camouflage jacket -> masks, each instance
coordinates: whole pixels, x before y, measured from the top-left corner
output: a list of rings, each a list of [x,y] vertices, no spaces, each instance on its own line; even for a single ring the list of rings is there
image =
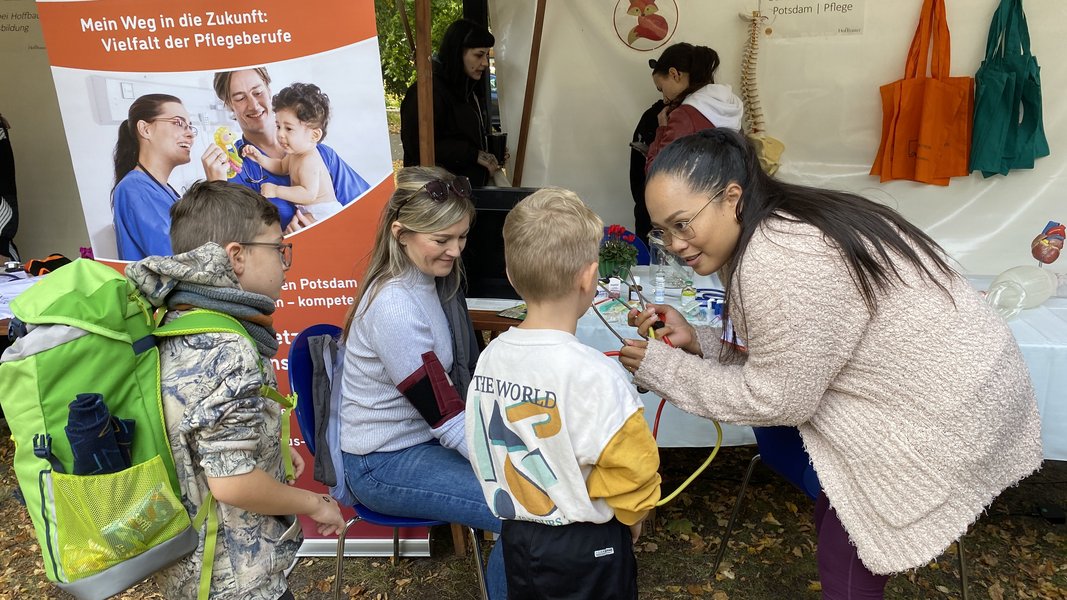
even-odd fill
[[[162,397],[169,438],[186,509],[194,515],[209,493],[207,478],[243,475],[257,467],[285,482],[282,452],[289,452],[281,443],[280,407],[274,401],[258,396],[262,384],[277,385],[269,358],[260,355],[249,340],[232,333],[205,333],[163,340],[160,345]],[[219,525],[210,596],[214,599],[275,600],[288,589],[284,571],[292,564],[302,539],[295,517],[257,514],[217,502]],[[223,250],[212,244],[176,257],[149,257],[132,265],[127,274],[153,302],[164,303],[155,295],[169,291],[168,282],[178,279],[219,287],[237,288],[237,279]],[[195,553],[157,574],[156,580],[165,598],[196,598],[203,557],[204,530],[200,532],[200,545]],[[170,311],[165,320],[176,318],[180,311]]]

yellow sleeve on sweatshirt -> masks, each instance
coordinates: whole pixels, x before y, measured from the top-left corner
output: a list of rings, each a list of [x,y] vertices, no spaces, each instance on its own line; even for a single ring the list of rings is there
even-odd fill
[[[616,518],[625,525],[632,525],[642,520],[660,499],[660,484],[658,447],[644,418],[642,408],[629,417],[604,448],[586,482],[590,498],[602,498],[613,508]]]

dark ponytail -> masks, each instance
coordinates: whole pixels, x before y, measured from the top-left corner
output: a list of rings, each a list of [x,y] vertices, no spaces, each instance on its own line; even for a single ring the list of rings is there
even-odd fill
[[[734,182],[743,189],[735,216],[741,227],[741,233],[729,263],[735,275],[753,235],[767,219],[776,217],[812,225],[837,247],[848,265],[857,288],[871,314],[877,309],[877,294],[904,280],[897,267],[898,261],[907,262],[948,295],[947,289],[938,274],[954,276],[955,272],[946,261],[943,250],[935,241],[893,209],[854,194],[787,183],[770,177],[762,170],[754,148],[742,134],[730,129],[714,127],[676,140],[657,155],[648,173],[648,181],[661,174],[675,177],[685,182],[691,191],[711,196]],[[730,289],[737,278],[730,275],[724,283],[727,289],[725,311],[730,311]],[[733,357],[728,348],[720,359],[727,360]]]
[[[720,63],[720,59],[716,51],[708,47],[681,42],[668,47],[661,55],[659,59],[654,59],[649,61],[653,74],[660,75],[666,75],[672,67],[680,72],[688,74],[690,85],[674,102],[679,103],[691,93],[709,84],[714,83],[714,74]]]
[[[162,106],[167,103],[176,103],[181,104],[181,100],[175,96],[164,94],[149,94],[140,97],[131,104],[128,113],[128,117],[119,127],[117,140],[113,155],[115,171],[115,180],[113,188],[131,171],[136,167],[139,159],[139,145],[140,141],[137,129],[138,121],[148,121],[159,116],[162,112]]]
[[[717,69],[720,63],[719,57],[716,51],[706,46],[693,46],[692,70],[689,72],[690,82],[690,88],[687,93],[700,88],[706,85],[714,83],[714,73]]]
[[[125,120],[119,125],[117,142],[114,151],[114,157],[115,179],[113,188],[137,165],[139,153],[139,143],[135,127],[129,126],[129,120]]]

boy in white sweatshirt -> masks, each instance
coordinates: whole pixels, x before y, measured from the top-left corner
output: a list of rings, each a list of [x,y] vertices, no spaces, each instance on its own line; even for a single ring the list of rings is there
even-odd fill
[[[637,599],[636,564],[632,546],[640,534],[642,521],[660,497],[659,452],[643,415],[643,405],[620,364],[575,338],[577,322],[589,307],[597,289],[598,253],[604,224],[573,192],[547,187],[522,200],[508,215],[503,229],[508,278],[528,306],[525,322],[497,337],[482,354],[467,393],[466,432],[471,461],[491,510],[503,521],[501,537],[510,599],[555,598]]]

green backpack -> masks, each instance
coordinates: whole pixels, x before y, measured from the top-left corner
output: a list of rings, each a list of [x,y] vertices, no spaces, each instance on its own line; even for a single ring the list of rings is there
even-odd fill
[[[104,598],[117,594],[197,549],[199,528],[208,527],[199,597],[208,597],[217,525],[214,499],[209,497],[194,518],[184,508],[163,415],[157,338],[212,332],[229,332],[249,337],[238,320],[220,313],[197,309],[160,327],[163,310],[155,310],[128,279],[103,263],[80,259],[49,274],[11,302],[13,336],[18,336],[0,360],[0,401],[15,443],[14,469],[42,551],[46,574],[57,586],[80,599]],[[73,455],[66,431],[69,404],[82,393],[100,394],[113,417],[136,422],[129,453],[131,466],[118,472],[94,475],[72,475]],[[275,390],[266,387],[262,392],[291,410],[292,405]]]

